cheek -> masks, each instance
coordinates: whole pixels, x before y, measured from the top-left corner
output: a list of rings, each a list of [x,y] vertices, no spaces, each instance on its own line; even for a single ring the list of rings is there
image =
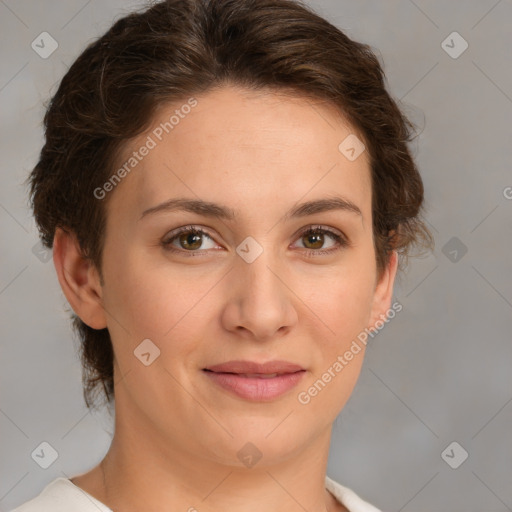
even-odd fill
[[[150,338],[161,350],[164,357],[170,346],[174,352],[185,353],[193,348],[183,341],[194,337],[194,333],[203,320],[205,304],[209,303],[205,294],[215,283],[210,271],[205,270],[200,272],[197,267],[193,269],[171,264],[163,257],[154,255],[150,257],[143,251],[117,251],[117,258],[111,257],[109,282],[104,294],[105,306],[110,315],[109,328],[113,340],[123,344],[122,352],[131,353],[145,339]],[[181,343],[172,343],[178,339]],[[129,344],[131,351],[125,348]]]
[[[359,376],[364,359],[365,346],[360,336],[368,325],[371,314],[371,303],[373,296],[373,281],[371,271],[365,274],[354,272],[352,274],[340,277],[330,287],[328,292],[320,293],[310,297],[312,308],[321,320],[317,325],[324,324],[326,336],[313,338],[318,342],[324,340],[320,349],[321,357],[316,366],[314,374],[299,390],[296,398],[303,414],[310,418],[321,418],[325,425],[332,423],[350,397]]]
[[[370,319],[373,294],[373,290],[372,281],[368,279],[349,279],[343,283],[345,286],[339,290],[336,300],[336,309],[333,313],[333,318],[335,322],[335,329],[345,340],[347,336],[353,337],[366,327]]]
[[[310,308],[309,314],[305,310],[303,314],[311,317],[311,311],[318,317],[320,324],[324,326],[325,338],[332,341],[337,345],[356,335],[367,326],[370,320],[374,289],[374,275],[371,267],[345,265],[329,273],[315,279],[308,279],[302,278],[303,282],[300,286],[303,290],[304,304]]]
[[[169,400],[168,396],[180,396],[180,388],[166,370],[181,382],[185,380],[188,367],[185,362],[194,360],[188,356],[196,349],[196,330],[201,321],[199,302],[204,293],[204,284],[193,281],[191,287],[190,280],[180,278],[177,272],[166,276],[164,269],[151,268],[146,262],[137,262],[132,259],[118,260],[117,270],[111,276],[111,283],[105,295],[106,305],[110,318],[108,325],[120,374],[117,378],[142,409],[146,408],[147,393],[155,395],[155,403],[162,403]],[[143,359],[148,352],[149,356]]]

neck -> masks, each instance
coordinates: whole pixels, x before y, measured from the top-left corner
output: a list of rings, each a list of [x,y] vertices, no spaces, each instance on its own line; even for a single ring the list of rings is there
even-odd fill
[[[325,488],[325,478],[331,430],[326,431],[295,455],[275,463],[264,463],[265,456],[251,468],[198,457],[179,446],[175,446],[167,439],[165,443],[154,435],[138,435],[136,430],[124,429],[117,425],[115,435],[108,453],[100,465],[100,474],[102,491],[100,500],[114,511],[131,512],[141,511],[156,512],[166,509],[194,512],[212,512],[220,510],[243,510],[247,512],[302,512],[306,510],[313,512],[329,512],[346,510]]]

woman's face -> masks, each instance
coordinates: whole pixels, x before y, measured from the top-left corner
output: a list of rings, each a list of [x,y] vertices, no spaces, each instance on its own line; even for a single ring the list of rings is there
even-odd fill
[[[149,131],[129,142],[117,170],[137,151],[137,165],[126,165],[130,171],[110,193],[104,253],[102,297],[105,319],[113,341],[115,356],[116,412],[128,426],[162,437],[171,446],[197,457],[240,466],[240,450],[252,450],[245,445],[250,441],[263,456],[259,464],[275,463],[295,454],[327,432],[352,392],[363,362],[364,344],[357,353],[352,342],[389,308],[395,266],[378,281],[372,235],[370,168],[367,151],[362,151],[353,137],[353,130],[328,106],[306,100],[224,87],[190,101],[161,107]],[[235,360],[256,362],[287,361],[304,369],[300,374],[269,379],[231,376],[237,391],[220,386],[223,377],[213,377],[205,368]],[[178,198],[218,205],[194,210],[154,208]],[[321,204],[293,213],[302,203],[340,198],[352,207],[323,210]],[[190,225],[205,232],[176,235],[177,230]],[[221,209],[234,213],[232,218],[215,216]],[[303,233],[312,226],[326,230],[308,235]],[[344,361],[342,370],[334,363]],[[315,392],[309,389],[319,380]]]

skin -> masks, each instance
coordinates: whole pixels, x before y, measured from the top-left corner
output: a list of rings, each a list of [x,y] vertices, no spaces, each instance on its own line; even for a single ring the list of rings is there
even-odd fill
[[[378,277],[373,246],[369,158],[366,151],[354,161],[349,161],[337,148],[353,130],[331,105],[303,98],[226,86],[197,97],[198,105],[110,192],[103,260],[103,284],[95,267],[81,257],[75,238],[59,229],[55,236],[54,261],[60,283],[72,308],[86,324],[97,329],[108,327],[115,352],[115,435],[103,463],[71,481],[110,507],[124,512],[174,510],[269,512],[346,510],[324,487],[332,424],[349,398],[363,364],[364,348],[306,406],[298,402],[297,393],[308,389],[347,350],[359,333],[379,319],[390,307],[397,264],[395,251],[382,275]],[[296,363],[308,370],[299,386],[270,402],[248,402],[212,384],[202,371],[203,367],[235,359],[265,362],[279,358]],[[202,198],[237,210],[235,221],[222,220],[186,212],[163,212],[140,219],[142,211],[174,197]],[[342,209],[318,213],[302,218],[283,220],[284,213],[300,202],[341,195],[359,206],[363,216]],[[195,248],[203,254],[187,258],[187,247],[175,239],[172,246],[182,253],[170,253],[161,245],[170,232],[190,223],[209,232]],[[328,250],[338,244],[328,234],[316,245],[300,232],[313,225],[339,230],[351,244],[325,255],[306,256],[317,248]],[[129,142],[120,162],[146,141],[147,135],[181,105],[163,105],[148,132]],[[160,357],[145,367],[133,352],[147,337],[160,349]],[[235,250],[248,235],[261,245],[263,253],[249,265]],[[236,454],[249,441],[263,454],[257,464],[248,469]]]

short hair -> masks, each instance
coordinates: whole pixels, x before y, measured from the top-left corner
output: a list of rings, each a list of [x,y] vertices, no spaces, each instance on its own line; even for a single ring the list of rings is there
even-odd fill
[[[228,84],[252,90],[282,92],[324,101],[336,108],[360,135],[368,152],[371,170],[372,228],[378,275],[385,269],[393,249],[399,253],[399,266],[402,271],[412,245],[424,250],[433,246],[432,236],[421,218],[423,206],[423,182],[407,145],[413,139],[415,127],[386,90],[384,71],[370,46],[354,41],[299,0],[167,0],[148,5],[117,20],[105,34],[88,45],[70,67],[50,101],[44,117],[45,141],[38,161],[29,176],[31,205],[43,245],[51,249],[57,226],[76,235],[83,256],[92,262],[102,278],[102,252],[104,244],[107,198],[99,201],[93,192],[111,177],[121,150],[129,139],[145,131],[150,125],[159,106],[203,93]],[[108,404],[114,399],[113,350],[108,329],[92,329],[71,311],[72,325],[80,339],[83,391],[87,407],[96,406],[94,397],[101,388]]]

